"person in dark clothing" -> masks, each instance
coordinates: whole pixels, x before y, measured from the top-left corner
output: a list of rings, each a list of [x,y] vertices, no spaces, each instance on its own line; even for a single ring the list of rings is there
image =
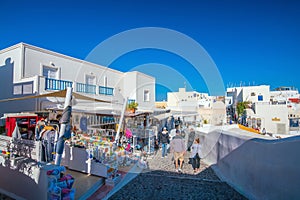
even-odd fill
[[[170,140],[169,139],[169,134],[166,128],[165,126],[161,134],[160,135],[160,142],[162,146],[162,157],[163,159],[166,155],[167,157],[167,145],[168,145]]]
[[[175,129],[179,129],[178,130],[182,127],[182,122],[180,118],[179,116],[177,120],[175,120]]]
[[[190,132],[188,136],[187,149],[187,151],[190,151],[191,149],[191,145],[192,147],[195,137],[195,132],[193,128],[192,129],[191,127]]]
[[[156,155],[159,149],[159,143],[157,139],[156,139],[154,143],[154,155]]]

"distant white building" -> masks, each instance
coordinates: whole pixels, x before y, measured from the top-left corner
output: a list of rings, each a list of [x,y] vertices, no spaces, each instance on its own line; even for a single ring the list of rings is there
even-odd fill
[[[297,92],[293,91],[286,91],[282,92],[278,91],[270,91],[270,86],[266,85],[259,86],[246,86],[242,87],[228,88],[226,95],[228,100],[227,103],[227,110],[232,111],[228,114],[237,115],[236,111],[236,107],[238,102],[249,102],[250,108],[247,108],[245,114],[242,118],[242,123],[250,127],[262,129],[265,128],[268,132],[281,134],[285,134],[289,132],[290,123],[289,118],[289,113],[290,111],[287,104],[289,97],[295,97]]]
[[[182,114],[186,113],[186,119],[189,118],[189,121],[197,121],[203,123],[207,123],[217,125],[224,123],[226,116],[226,111],[224,102],[220,101],[217,97],[210,96],[206,93],[201,93],[194,91],[188,91],[184,88],[179,88],[179,92],[168,92],[167,97],[167,107],[173,111],[181,112]]]
[[[116,110],[120,110],[126,97],[132,101],[136,101],[139,105],[138,109],[143,110],[150,110],[154,108],[155,104],[155,78],[139,72],[128,72],[124,73],[110,68],[78,59],[48,50],[23,43],[9,47],[0,51],[0,82],[1,88],[0,99],[6,99],[34,95],[44,94],[55,91],[64,90],[68,86],[73,87],[73,91],[92,98],[111,101],[111,104],[99,103],[91,103],[87,104],[78,100],[74,107],[88,109],[98,113],[106,110],[106,113]],[[39,111],[56,105],[62,101],[54,97],[41,98],[26,100],[4,102],[0,103],[0,117],[4,113],[8,113],[26,111]]]
[[[179,91],[177,92],[168,92],[167,95],[167,105],[170,109],[178,111],[196,111],[198,107],[204,106],[208,106],[209,102],[207,93],[201,93],[194,91],[186,91],[186,89],[184,88],[179,88]]]

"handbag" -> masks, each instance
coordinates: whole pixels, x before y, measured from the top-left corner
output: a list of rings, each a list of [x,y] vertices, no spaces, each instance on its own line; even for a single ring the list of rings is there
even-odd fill
[[[197,146],[197,152],[194,157],[196,159],[200,159],[200,157],[198,153],[198,150],[199,146]]]

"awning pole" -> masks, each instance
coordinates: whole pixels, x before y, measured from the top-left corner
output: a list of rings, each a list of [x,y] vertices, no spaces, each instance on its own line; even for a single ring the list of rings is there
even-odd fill
[[[57,144],[55,161],[55,165],[59,166],[61,161],[62,155],[64,148],[64,143],[65,141],[63,137],[64,137],[66,130],[68,124],[69,126],[70,121],[71,111],[72,89],[71,87],[67,87],[66,98],[65,97],[64,112],[62,118],[60,122],[60,131],[58,140]],[[70,107],[70,109],[68,110],[68,107]],[[66,112],[67,110],[70,112]],[[69,129],[68,131],[70,131]]]
[[[120,135],[120,132],[121,128],[125,113],[128,100],[128,98],[127,96],[124,100],[124,102],[122,111],[119,122],[117,131],[115,139],[115,143],[118,144],[119,139]]]

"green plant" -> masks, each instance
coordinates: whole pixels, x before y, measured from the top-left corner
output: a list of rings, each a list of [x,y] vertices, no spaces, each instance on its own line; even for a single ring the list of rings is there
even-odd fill
[[[204,119],[203,123],[206,124],[208,124],[208,120],[206,119]]]
[[[138,103],[134,102],[130,102],[127,106],[128,109],[131,109],[136,110],[138,106]]]
[[[244,114],[245,110],[245,109],[249,107],[250,102],[246,101],[242,102],[238,102],[236,107],[237,109],[238,116],[240,116]]]

